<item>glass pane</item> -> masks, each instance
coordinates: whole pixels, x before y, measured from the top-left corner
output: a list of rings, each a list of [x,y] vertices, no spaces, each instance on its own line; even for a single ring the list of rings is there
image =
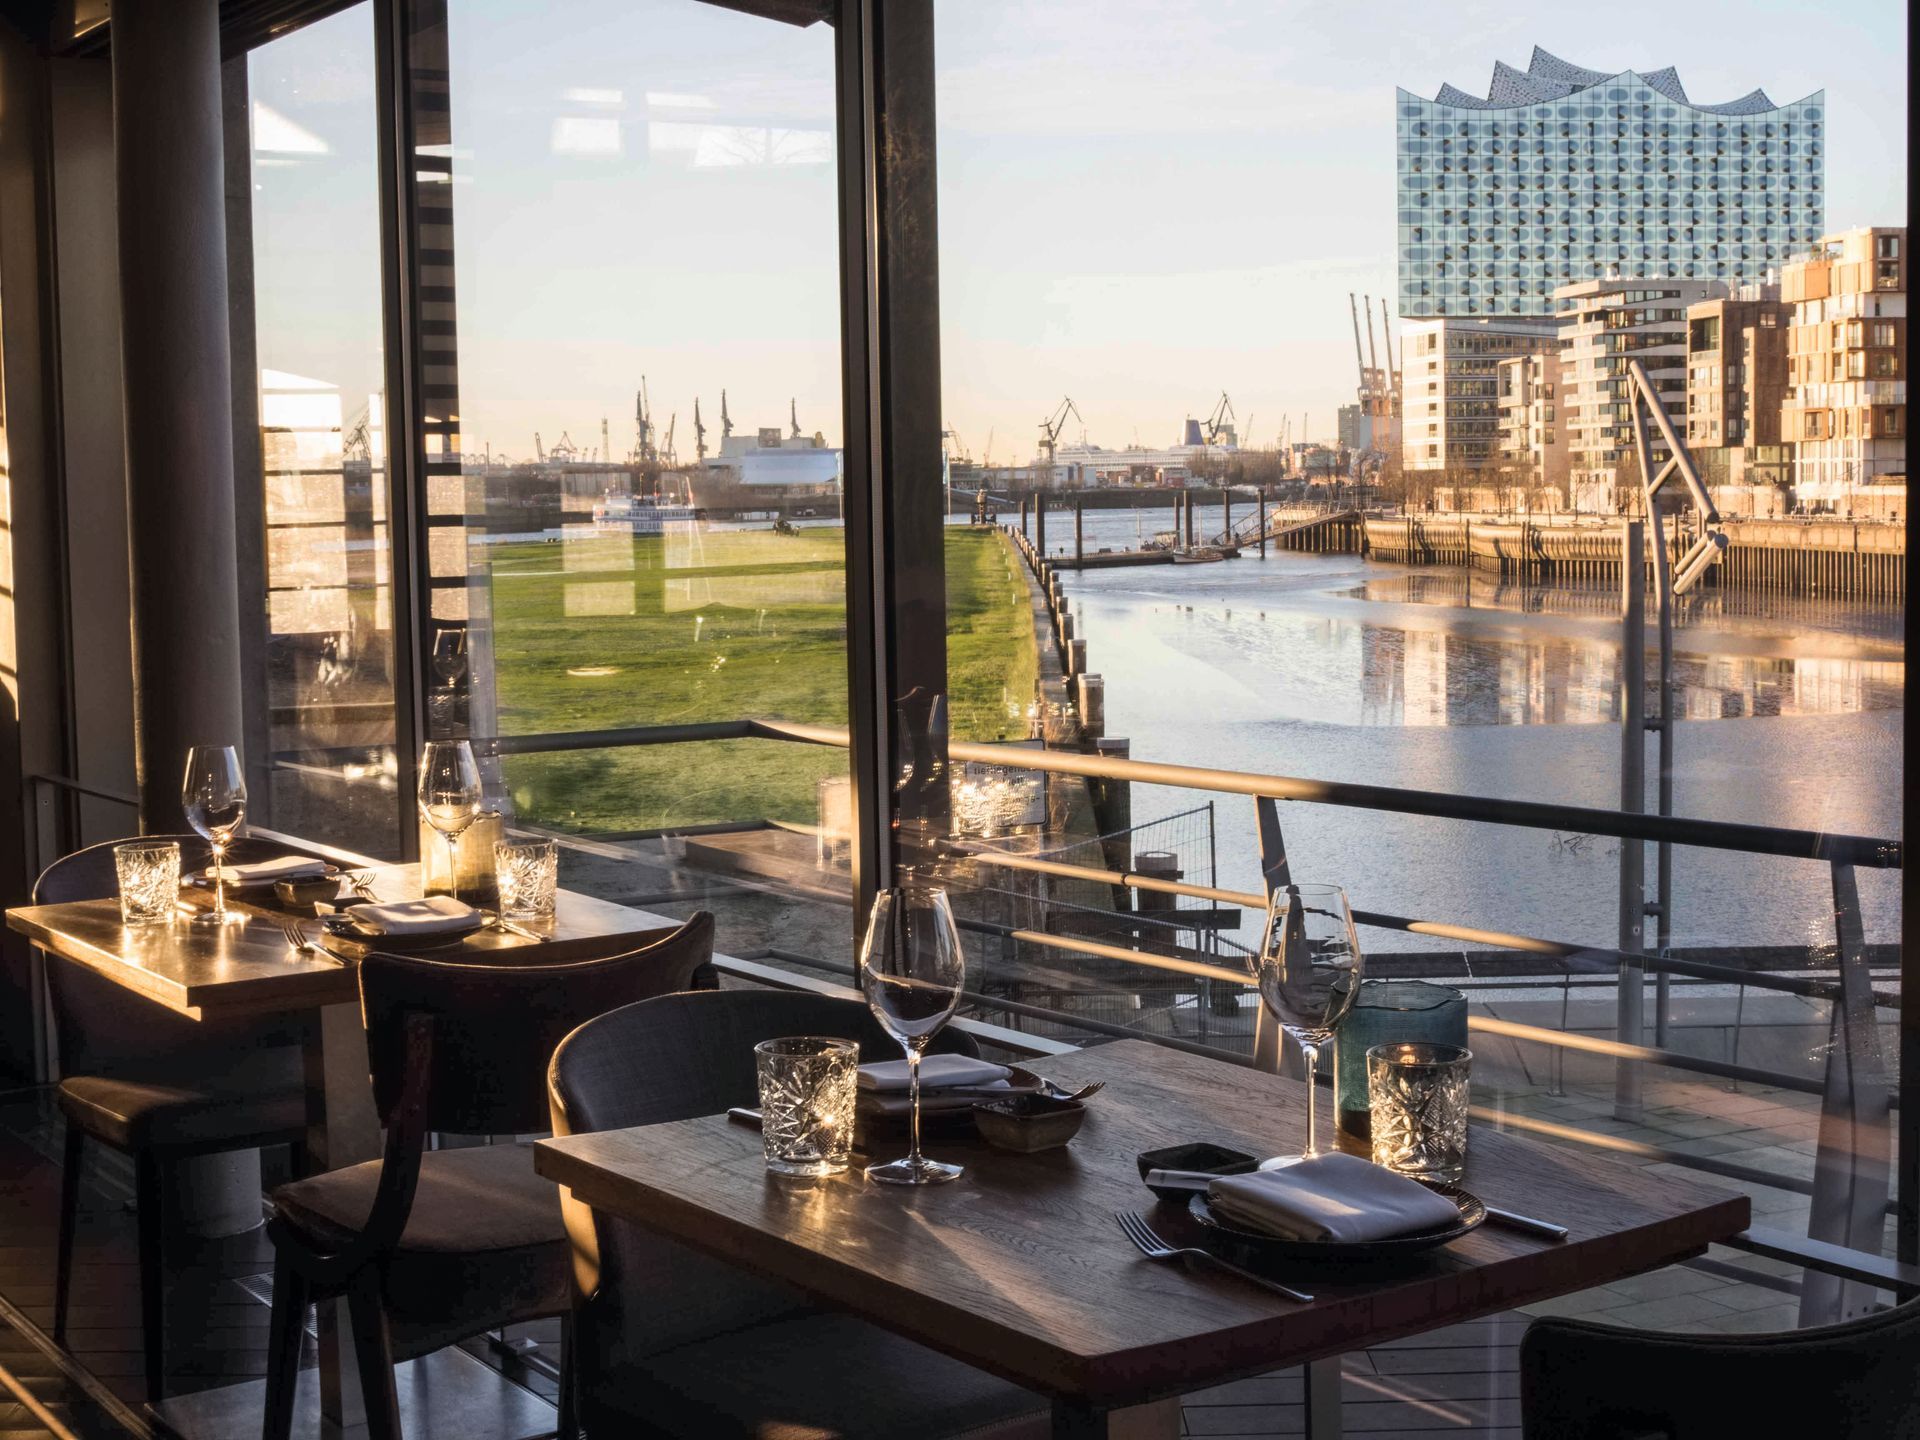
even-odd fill
[[[831,31],[767,21],[691,0],[596,0],[570,7],[564,27],[539,8],[455,2],[415,7],[412,66],[420,128],[416,182],[423,224],[431,631],[423,636],[433,730],[498,741],[497,800],[512,826],[563,837],[562,883],[676,914],[715,909],[725,951],[753,955],[772,946],[847,966],[845,751],[743,735],[747,720],[846,726],[845,560],[841,519],[838,246],[832,137],[834,72]]]
[[[394,753],[394,686],[384,371],[372,7],[364,3],[251,51],[248,60],[252,227],[260,448],[264,488],[266,670],[271,776],[268,796],[254,811],[261,824],[386,858],[399,854]]]

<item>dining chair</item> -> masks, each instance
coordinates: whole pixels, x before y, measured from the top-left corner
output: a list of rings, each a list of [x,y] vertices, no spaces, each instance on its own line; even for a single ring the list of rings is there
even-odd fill
[[[1534,1321],[1523,1338],[1520,1351],[1521,1409],[1525,1440],[1719,1440],[1728,1436],[1817,1436],[1824,1440],[1913,1440],[1920,1435],[1920,1299],[1843,1323],[1783,1333],[1732,1335],[1651,1332],[1559,1317]]]
[[[305,1114],[300,1021],[195,1021],[166,1009],[77,963],[47,952],[46,972],[61,1077],[55,1094],[65,1127],[55,1280],[54,1339],[66,1342],[85,1141],[89,1139],[131,1156],[134,1163],[138,1282],[147,1399],[161,1399],[165,1382],[165,1181],[170,1166],[193,1156],[287,1145],[293,1174],[305,1171]],[[54,862],[37,878],[32,895],[36,905],[114,897],[118,886],[112,850],[124,840],[86,847]],[[208,862],[212,848],[196,834],[140,837],[181,845],[183,873]],[[228,849],[234,864],[285,855],[289,846],[242,838]]]
[[[375,953],[360,961],[359,978],[375,1109],[386,1132],[382,1158],[290,1182],[272,1195],[275,1260],[264,1440],[286,1440],[290,1433],[307,1305],[315,1300],[344,1297],[348,1304],[370,1440],[398,1440],[400,1432],[393,1364],[505,1325],[569,1314],[571,1257],[555,1185],[534,1174],[531,1146],[513,1142],[427,1150],[428,1134],[492,1137],[542,1133],[547,1125],[546,1068],[558,1041],[586,1020],[634,1001],[685,989],[711,957],[714,919],[701,911],[664,938],[638,949],[595,959],[542,963],[473,963]],[[573,1434],[567,1366],[572,1347],[563,1334],[561,1433]]]
[[[799,1290],[742,1270],[585,1205],[562,1188],[562,1204],[575,1253],[574,1373],[580,1422],[586,1434],[686,1437],[690,1440],[742,1440],[778,1434],[821,1440],[943,1439],[1015,1440],[1051,1435],[1049,1407],[1042,1397],[853,1317],[820,1310]],[[565,1039],[553,1057],[550,1082],[553,1132],[568,1135],[711,1116],[758,1103],[754,1044],[800,1033],[856,1040],[864,1060],[895,1059],[901,1050],[858,1001],[799,992],[736,990],[675,995],[635,1004],[591,1020]],[[1115,1415],[1114,1436],[1178,1435],[1178,1406],[1170,1402]],[[971,1036],[950,1026],[934,1038],[929,1050],[978,1054]]]

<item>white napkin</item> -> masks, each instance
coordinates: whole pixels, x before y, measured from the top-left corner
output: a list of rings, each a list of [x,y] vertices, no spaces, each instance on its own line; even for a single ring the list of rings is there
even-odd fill
[[[1332,1152],[1276,1170],[1215,1179],[1208,1189],[1208,1205],[1227,1223],[1286,1239],[1351,1243],[1387,1239],[1457,1224],[1460,1214],[1454,1202],[1416,1182],[1356,1156]]]
[[[292,855],[256,862],[220,867],[219,876],[225,883],[232,885],[263,885],[279,881],[322,877],[325,872],[325,862],[317,858]]]
[[[402,936],[432,934],[469,928],[479,919],[480,911],[451,896],[436,895],[418,900],[352,906],[344,912],[354,927],[366,935]]]
[[[959,1087],[980,1088],[1006,1082],[1010,1072],[1006,1066],[959,1054],[941,1053],[924,1057],[919,1064],[922,1093],[933,1089]],[[909,1063],[903,1059],[862,1065],[857,1072],[859,1089],[883,1093],[906,1093],[910,1087]]]

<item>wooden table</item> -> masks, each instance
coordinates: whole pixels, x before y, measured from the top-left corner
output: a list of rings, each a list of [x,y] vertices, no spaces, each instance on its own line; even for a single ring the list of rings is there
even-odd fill
[[[1341,1353],[1604,1283],[1696,1254],[1747,1227],[1747,1197],[1476,1127],[1464,1184],[1490,1204],[1570,1227],[1560,1244],[1490,1223],[1451,1245],[1381,1274],[1303,1270],[1273,1272],[1317,1297],[1296,1305],[1230,1276],[1145,1260],[1118,1231],[1113,1212],[1140,1209],[1165,1235],[1196,1233],[1179,1209],[1159,1205],[1138,1179],[1138,1152],[1204,1138],[1263,1155],[1297,1148],[1305,1130],[1300,1083],[1133,1040],[1047,1060],[1046,1072],[1067,1084],[1106,1079],[1080,1135],[1069,1148],[1025,1157],[937,1139],[929,1153],[967,1164],[958,1183],[914,1191],[867,1183],[857,1169],[831,1180],[791,1182],[766,1174],[759,1135],[719,1116],[540,1142],[536,1167],[585,1201],[719,1257],[791,1283],[822,1301],[1050,1397],[1056,1437],[1105,1436],[1107,1411]],[[1325,1403],[1325,1366],[1309,1389],[1314,1402]],[[1322,1412],[1311,1433],[1335,1433]]]
[[[181,919],[167,925],[130,927],[121,922],[117,898],[14,908],[6,923],[35,944],[195,1021],[231,1016],[307,1015],[308,1153],[316,1169],[338,1168],[379,1156],[379,1126],[373,1110],[354,962],[293,953],[279,927],[289,913],[265,890],[228,895],[228,905],[250,915],[247,923],[200,927]],[[402,1365],[396,1372],[408,1434],[457,1433],[465,1440],[501,1440],[553,1430],[553,1409],[456,1348]],[[543,939],[490,930],[428,953],[442,959],[532,958],[560,961],[615,946],[633,948],[671,931],[677,921],[562,889],[553,919],[532,927]],[[362,1421],[355,1368],[339,1361],[347,1353],[344,1306],[323,1304],[318,1393],[302,1388],[302,1428],[352,1428]],[[183,1436],[257,1436],[264,1411],[264,1381],[165,1400],[154,1411],[166,1427]],[[373,869],[372,893],[380,900],[417,899],[421,892],[417,865]],[[182,902],[195,907],[211,904],[210,893],[186,889]]]

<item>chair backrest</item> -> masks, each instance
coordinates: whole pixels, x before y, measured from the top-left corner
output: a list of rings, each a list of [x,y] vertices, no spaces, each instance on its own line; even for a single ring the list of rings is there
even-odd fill
[[[594,959],[547,964],[469,963],[375,953],[361,961],[359,975],[376,1109],[386,1124],[406,1085],[409,1017],[430,1016],[432,1031],[423,1120],[428,1130],[467,1134],[505,1134],[543,1131],[548,1124],[547,1072],[556,1047],[573,1030],[597,1016],[639,1001],[684,990],[712,955],[713,916],[701,911],[665,938],[641,948]]]
[[[198,1022],[167,1010],[75,962],[49,954],[46,973],[53,1008],[60,1069],[64,1075],[111,1073],[171,1073],[229,1064],[238,1050],[296,1042],[300,1027],[278,1021]],[[31,898],[36,905],[109,898],[119,893],[113,849],[133,838],[180,843],[183,875],[210,863],[211,846],[197,834],[132,837],[91,845],[52,862],[35,881]],[[289,853],[287,845],[241,837],[228,851],[235,863],[247,863]]]
[[[565,1039],[553,1056],[550,1083],[554,1133],[582,1133],[720,1114],[732,1107],[757,1105],[758,1085],[753,1046],[766,1039],[801,1034],[828,1035],[857,1041],[863,1062],[898,1058],[903,1052],[860,1001],[791,991],[737,990],[673,995],[643,1002],[589,1021]],[[967,1032],[949,1027],[935,1036],[929,1051],[977,1054],[977,1046]]]

